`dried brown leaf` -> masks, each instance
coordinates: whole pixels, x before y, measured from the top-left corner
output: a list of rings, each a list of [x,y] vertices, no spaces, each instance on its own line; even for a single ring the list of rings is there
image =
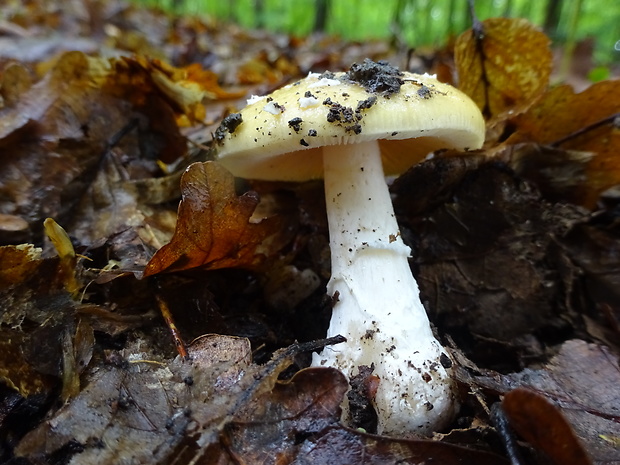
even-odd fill
[[[506,111],[529,105],[532,99],[541,94],[547,87],[552,65],[552,56],[549,46],[550,42],[547,36],[523,18],[490,18],[460,35],[455,43],[455,60],[459,78],[459,88],[473,99],[488,119]]]
[[[603,190],[620,183],[620,166],[617,162],[617,155],[620,150],[620,130],[616,121],[620,107],[620,81],[601,81],[580,93],[575,94],[570,86],[559,86],[546,93],[526,112],[513,118],[512,122],[516,127],[516,132],[507,142],[514,143],[525,141],[536,142],[540,144],[552,144],[563,149],[594,153],[586,169],[587,182],[580,186],[579,191],[582,206],[593,207],[599,195]]]
[[[187,270],[195,268],[214,269],[235,267],[240,268],[253,268],[259,265],[270,248],[264,249],[265,242],[279,230],[279,221],[275,218],[264,219],[258,223],[253,223],[250,219],[259,201],[254,193],[246,193],[240,196],[235,195],[233,176],[216,162],[194,163],[186,171],[181,179],[183,196],[179,209],[177,227],[171,242],[163,247],[155,254],[146,267],[144,275],[148,276],[160,273]]]
[[[243,409],[229,428],[227,442],[229,448],[226,454],[230,454],[232,458],[241,458],[243,463],[292,463],[296,455],[300,443],[307,438],[322,431],[326,428],[337,423],[340,417],[340,405],[348,387],[347,381],[341,373],[332,368],[308,368],[297,373],[289,381],[277,383],[271,392],[267,392],[256,398]]]

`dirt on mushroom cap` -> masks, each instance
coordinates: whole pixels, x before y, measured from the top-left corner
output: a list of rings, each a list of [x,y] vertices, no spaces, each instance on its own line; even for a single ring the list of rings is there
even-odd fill
[[[243,121],[234,127],[225,121],[216,134],[218,158],[235,176],[256,179],[298,181],[322,178],[322,147],[329,145],[352,144],[379,139],[383,155],[384,169],[387,174],[398,174],[424,158],[431,152],[443,148],[465,149],[479,147],[483,141],[484,122],[478,109],[469,98],[449,85],[441,83],[432,76],[402,72],[386,63],[377,63],[367,60],[360,64],[354,64],[347,73],[310,73],[306,78],[277,90],[265,97],[252,97],[247,107],[240,112]],[[406,140],[414,138],[415,144]]]

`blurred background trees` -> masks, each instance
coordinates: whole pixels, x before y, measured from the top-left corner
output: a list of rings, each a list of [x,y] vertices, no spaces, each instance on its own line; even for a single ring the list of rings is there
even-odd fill
[[[134,0],[181,14],[200,14],[248,28],[266,29],[298,36],[305,36],[314,32],[320,32],[338,36],[348,40],[387,39],[393,43],[418,48],[441,46],[471,25],[468,2],[464,0],[235,0],[224,1],[203,0]],[[620,62],[620,3],[616,0],[542,0],[534,2],[530,0],[487,0],[476,2],[475,7],[479,19],[501,16],[508,17],[523,17],[540,26],[553,40],[556,45],[564,47],[569,57],[578,46],[592,49],[594,62],[604,66]]]

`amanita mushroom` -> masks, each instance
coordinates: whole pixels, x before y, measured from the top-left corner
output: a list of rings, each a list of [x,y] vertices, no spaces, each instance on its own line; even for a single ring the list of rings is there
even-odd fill
[[[216,134],[219,161],[235,175],[251,179],[301,181],[324,177],[332,267],[327,292],[337,297],[327,337],[340,334],[348,338],[346,343],[325,348],[321,354],[314,354],[313,365],[337,367],[349,378],[357,375],[360,366],[372,366],[379,383],[372,402],[378,416],[378,432],[386,434],[427,433],[443,426],[453,417],[455,406],[454,382],[451,377],[451,360],[434,336],[408,263],[411,250],[401,239],[384,174],[398,174],[440,148],[473,149],[483,145],[484,121],[476,105],[465,95],[451,86],[438,82],[433,76],[405,73],[389,65],[366,60],[362,65],[354,64],[347,73],[309,74],[306,78],[280,89],[265,97],[252,97],[244,110],[225,119]]]

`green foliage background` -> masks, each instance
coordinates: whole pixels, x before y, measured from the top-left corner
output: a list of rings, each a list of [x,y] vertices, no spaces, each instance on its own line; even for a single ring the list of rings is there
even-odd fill
[[[327,7],[325,32],[350,40],[379,39],[398,39],[412,47],[435,46],[444,44],[449,36],[458,34],[471,26],[468,2],[463,0],[325,0]],[[475,5],[476,12],[480,20],[497,16],[524,17],[543,28],[556,44],[562,44],[572,48],[577,41],[587,38],[595,38],[595,60],[598,64],[609,65],[620,64],[620,0],[478,0]],[[247,28],[265,28],[269,30],[302,36],[312,33],[315,22],[315,13],[322,0],[134,0],[181,14],[198,14],[236,23]],[[549,8],[557,3],[558,18],[549,25]]]

